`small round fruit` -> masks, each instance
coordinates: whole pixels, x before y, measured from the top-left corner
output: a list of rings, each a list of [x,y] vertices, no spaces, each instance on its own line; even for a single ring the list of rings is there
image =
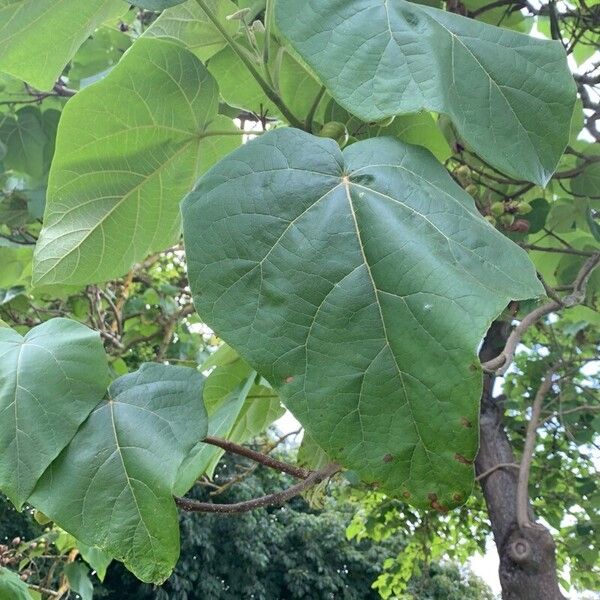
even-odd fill
[[[519,203],[517,206],[517,214],[521,215],[525,215],[530,213],[533,209],[531,205],[528,203]]]
[[[487,221],[493,226],[495,227],[497,223],[496,219],[494,216],[490,215],[487,215],[483,218]]]
[[[343,123],[334,121],[330,121],[324,125],[318,135],[321,137],[329,138],[335,140],[341,147],[345,146],[348,141],[349,136],[348,131],[346,127]]]
[[[471,172],[470,168],[466,165],[462,165],[455,170],[455,175],[460,178],[468,178],[471,176]]]
[[[499,218],[500,223],[505,227],[509,227],[513,224],[515,220],[514,215],[506,213],[506,214],[501,215]]]
[[[495,202],[491,204],[490,209],[491,214],[497,217],[499,217],[504,214],[505,210],[505,206],[503,202]]]
[[[468,184],[470,185],[466,186],[465,191],[470,195],[474,197],[477,197],[479,193],[479,188],[477,185],[473,184]]]

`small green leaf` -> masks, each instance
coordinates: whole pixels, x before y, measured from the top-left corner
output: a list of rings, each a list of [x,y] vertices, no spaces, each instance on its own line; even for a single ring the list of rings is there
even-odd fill
[[[64,574],[66,575],[70,589],[81,597],[81,600],[92,600],[94,588],[92,582],[89,577],[89,570],[83,562],[71,562],[64,566]]]
[[[109,399],[98,405],[67,447],[43,475],[29,501],[84,544],[96,546],[124,563],[142,581],[160,583],[170,575],[179,555],[178,515],[172,495],[178,469],[189,452],[207,433],[207,416],[202,400],[202,376],[194,369],[156,364],[144,364],[139,371],[117,379],[109,388]]]
[[[42,474],[73,437],[82,423],[104,395],[109,378],[108,365],[99,335],[80,323],[61,318],[48,321],[32,329],[23,337],[12,329],[0,328],[0,488],[18,508],[25,502]]]
[[[47,169],[44,150],[48,140],[43,128],[41,111],[36,107],[27,106],[18,110],[15,115],[5,115],[0,118],[0,139],[6,147],[7,152],[4,162],[7,167],[37,179],[42,177]]]
[[[219,437],[227,437],[243,406],[246,397],[253,384],[255,374],[243,360],[239,359],[235,362],[218,368],[207,378],[203,392],[203,397],[208,416],[208,435]],[[211,445],[199,443],[191,451],[182,464],[178,474],[174,490],[175,494],[182,495],[188,491],[199,476],[205,473],[214,460],[215,456],[219,457],[223,452]]]
[[[104,22],[125,12],[126,7],[121,0],[30,0],[0,0],[0,70],[27,82],[39,90],[50,90],[65,66],[92,32]]]
[[[542,40],[498,28],[448,12],[402,0],[358,0],[354,2],[327,0],[306,3],[295,0],[278,0],[275,8],[276,20],[282,33],[324,83],[337,102],[364,121],[376,121],[401,113],[412,113],[423,109],[448,114],[460,135],[482,158],[511,175],[545,185],[554,171],[568,141],[570,121],[576,96],[575,84],[568,68],[564,50],[559,42]]]
[[[476,349],[492,320],[512,298],[528,298],[544,292],[525,253],[481,218],[472,201],[428,151],[386,137],[358,142],[341,151],[334,142],[284,127],[268,133],[238,149],[205,175],[183,204],[184,230],[190,281],[199,315],[269,382],[323,450],[390,494],[407,494],[414,505],[448,507],[464,502],[472,487],[481,378]],[[227,235],[228,245],[217,243]]]
[[[570,181],[570,186],[573,193],[579,196],[585,196],[593,198],[600,198],[600,149],[595,145],[589,145],[583,152],[586,158],[579,158],[577,162],[577,167],[582,171]]]
[[[50,176],[44,224],[36,249],[34,264],[34,281],[37,285],[60,284],[87,284],[120,276],[151,252],[161,250],[176,242],[180,235],[179,203],[192,186],[198,175],[242,141],[231,120],[217,115],[218,91],[215,82],[199,60],[188,50],[172,42],[154,39],[139,39],[106,78],[78,93],[66,106],[60,123],[55,157]]]

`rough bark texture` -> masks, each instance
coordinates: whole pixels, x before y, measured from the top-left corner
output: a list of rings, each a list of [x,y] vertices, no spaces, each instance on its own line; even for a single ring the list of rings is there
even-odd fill
[[[554,541],[546,528],[538,524],[519,530],[516,517],[517,497],[517,470],[508,468],[499,468],[480,480],[500,560],[499,573],[503,600],[564,600],[557,579]],[[477,474],[483,473],[500,463],[515,463],[515,457],[503,424],[503,407],[501,398],[493,398],[494,377],[485,375],[481,405],[480,426],[480,448],[476,461]],[[494,358],[503,347],[509,330],[505,324],[493,323],[480,353],[482,362]]]

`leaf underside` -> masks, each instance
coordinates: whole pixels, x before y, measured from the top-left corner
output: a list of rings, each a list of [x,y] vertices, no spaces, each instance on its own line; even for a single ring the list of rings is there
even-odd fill
[[[120,0],[36,0],[0,0],[0,72],[5,72],[27,82],[39,90],[50,90],[66,65],[92,32],[109,18],[115,18],[124,13],[127,6]]]
[[[415,505],[444,509],[463,502],[471,490],[477,442],[478,403],[482,377],[475,350],[490,323],[509,301],[538,295],[543,292],[526,254],[480,218],[471,200],[427,151],[389,138],[373,139],[353,144],[342,153],[335,143],[287,127],[269,133],[237,150],[205,174],[183,204],[184,231],[190,283],[200,317],[272,384],[318,445],[333,458],[391,494],[401,494]]]
[[[195,55],[174,42],[156,39],[139,39],[107,77],[77,94],[66,106],[59,126],[56,150],[50,174],[44,225],[36,247],[33,278],[37,285],[65,284],[84,285],[120,276],[152,252],[162,250],[177,242],[180,234],[179,202],[193,186],[198,175],[239,144],[241,138],[236,135],[219,135],[238,131],[231,120],[218,115],[218,90],[213,79]]]

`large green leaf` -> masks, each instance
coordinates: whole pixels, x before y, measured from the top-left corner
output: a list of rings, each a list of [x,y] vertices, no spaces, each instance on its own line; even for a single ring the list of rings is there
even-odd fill
[[[36,249],[33,280],[38,284],[88,284],[122,275],[137,261],[176,242],[180,233],[179,202],[190,189],[199,174],[240,143],[241,138],[231,120],[218,115],[218,90],[213,79],[195,55],[179,45],[165,40],[139,39],[106,78],[78,93],[67,105],[60,123],[55,157],[50,175],[44,225]]]
[[[46,472],[36,487],[30,501],[63,528],[86,544],[96,546],[123,562],[139,578],[145,581],[161,582],[168,577],[179,556],[178,515],[172,495],[177,472],[182,462],[191,449],[207,433],[207,420],[202,398],[202,376],[194,369],[147,363],[139,371],[122,377],[109,387],[109,399],[103,402],[94,410],[67,447]]]
[[[226,41],[203,10],[195,0],[189,0],[184,4],[167,9],[159,17],[143,35],[147,37],[168,38],[182,43],[196,54],[203,62],[226,46]],[[229,35],[235,35],[239,26],[239,20],[225,18],[237,11],[239,7],[229,0],[207,0],[207,4]]]
[[[40,90],[47,90],[51,88],[66,65],[90,34],[107,19],[116,17],[125,12],[126,7],[121,0],[30,0],[0,0],[0,71],[8,73],[27,82]]]
[[[544,292],[525,253],[479,217],[472,201],[427,151],[386,137],[354,143],[342,153],[336,143],[285,127],[271,132],[237,150],[204,175],[183,205],[184,229],[190,280],[198,312],[220,337],[236,349],[260,373],[264,375],[323,450],[391,494],[403,494],[418,506],[448,507],[464,501],[472,486],[472,465],[477,447],[477,424],[481,377],[476,348],[490,323],[511,298],[528,298]]]
[[[18,508],[26,501],[40,476],[71,440],[80,426],[104,395],[109,378],[108,364],[99,335],[80,323],[65,319],[52,319],[30,330],[24,338],[13,329],[0,328],[0,488]]]
[[[575,99],[575,87],[562,46],[558,42],[542,40],[498,28],[433,8],[401,0],[324,0],[320,2],[299,2],[295,0],[279,0],[276,5],[276,19],[283,34],[323,81],[334,98],[345,108],[366,121],[375,121],[400,113],[410,113],[425,109],[448,114],[462,137],[481,157],[509,174],[544,185],[550,178],[568,141],[570,119]]]

